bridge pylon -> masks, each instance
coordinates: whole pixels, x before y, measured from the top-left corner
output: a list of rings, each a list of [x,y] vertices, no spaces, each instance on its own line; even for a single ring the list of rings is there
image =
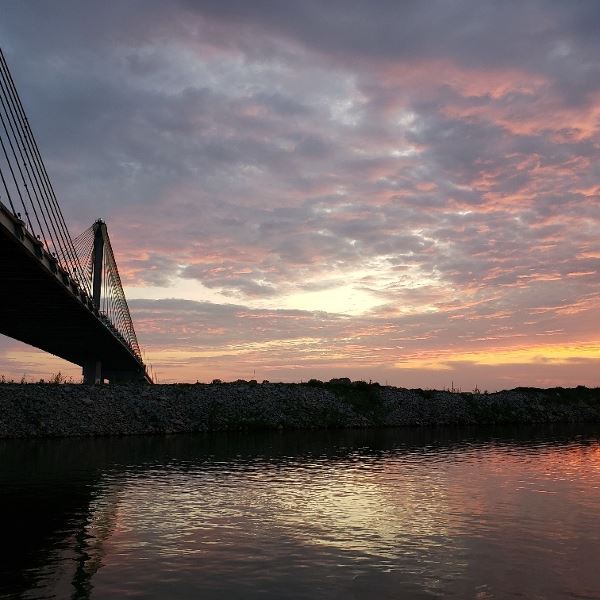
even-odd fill
[[[108,328],[121,338],[125,333],[128,345],[139,350],[133,326],[125,298],[110,241],[106,224],[102,219],[97,219],[88,231],[89,247],[92,253],[86,258],[82,259],[91,271],[92,301],[94,309]],[[90,344],[89,354],[83,365],[83,383],[88,384],[94,384],[103,383],[106,378],[113,383],[136,382],[148,381],[148,377],[145,368],[132,370],[124,369],[106,368],[100,356]],[[85,231],[80,237],[87,235]]]
[[[106,235],[106,224],[99,218],[92,226],[94,236],[93,241],[91,261],[92,269],[92,300],[94,308],[99,312],[101,308],[102,274],[103,268],[104,246],[104,239]],[[104,378],[102,371],[102,362],[98,357],[90,356],[85,362],[83,366],[83,384],[94,384],[103,383]]]

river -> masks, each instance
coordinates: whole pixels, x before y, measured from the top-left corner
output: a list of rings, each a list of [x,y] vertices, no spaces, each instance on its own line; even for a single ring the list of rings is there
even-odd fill
[[[559,427],[551,428],[393,429],[154,436],[0,441],[0,513],[2,537],[1,598],[145,599],[210,598],[377,598],[541,599],[600,598],[600,427]]]

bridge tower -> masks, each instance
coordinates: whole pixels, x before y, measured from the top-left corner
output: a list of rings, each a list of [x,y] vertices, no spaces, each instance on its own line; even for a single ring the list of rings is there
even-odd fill
[[[104,239],[107,233],[105,222],[99,219],[92,225],[93,235],[93,241],[91,261],[92,267],[92,299],[94,308],[99,312],[101,309],[101,300],[103,261],[104,253]],[[102,372],[102,362],[98,358],[90,357],[85,362],[83,366],[83,383],[88,384],[92,384],[103,383],[104,379]]]
[[[102,219],[98,219],[90,228],[75,240],[75,247],[81,248],[79,240],[87,236],[90,242],[87,260],[83,258],[82,263],[88,266],[91,277],[93,307],[106,327],[118,338],[128,346],[136,349],[139,355],[139,349],[113,252],[106,224]],[[83,382],[87,384],[103,383],[106,378],[112,383],[135,382],[149,381],[143,362],[138,368],[115,369],[114,366],[106,366],[98,355],[93,344],[90,344],[89,353],[83,365]]]

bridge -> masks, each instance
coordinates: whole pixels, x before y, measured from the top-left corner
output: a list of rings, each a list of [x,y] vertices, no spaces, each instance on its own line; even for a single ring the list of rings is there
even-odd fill
[[[82,367],[84,383],[121,382],[152,382],[152,378],[144,363],[119,274],[106,223],[99,219],[88,229],[75,238],[70,235],[56,195],[3,53],[0,48],[0,333],[34,346]]]

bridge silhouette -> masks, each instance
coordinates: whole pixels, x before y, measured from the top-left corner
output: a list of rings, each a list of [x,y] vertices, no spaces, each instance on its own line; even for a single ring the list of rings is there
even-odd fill
[[[84,383],[145,381],[151,383],[152,378],[144,363],[119,274],[106,223],[99,219],[88,229],[75,238],[70,235],[56,195],[3,53],[0,48],[0,333],[34,346],[82,367]]]

